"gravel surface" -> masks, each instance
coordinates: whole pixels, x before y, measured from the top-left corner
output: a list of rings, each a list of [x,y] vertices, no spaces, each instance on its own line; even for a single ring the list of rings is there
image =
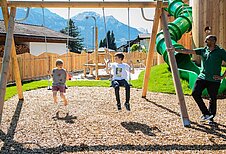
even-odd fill
[[[70,87],[67,91],[67,97],[69,101],[69,115],[66,117],[66,111],[61,100],[59,117],[56,117],[56,112],[57,106],[53,103],[52,96],[52,92],[45,89],[24,92],[25,102],[19,102],[16,96],[5,102],[0,135],[0,141],[1,153],[92,153],[226,153],[226,99],[218,100],[218,109],[216,118],[217,126],[212,126],[198,121],[201,114],[191,96],[185,96],[186,103],[191,123],[191,128],[183,127],[179,113],[179,107],[176,95],[157,93],[147,93],[147,99],[141,99],[141,89],[131,89],[131,112],[127,111],[123,105],[122,111],[117,111],[115,102],[114,91],[112,88],[93,87]],[[125,100],[124,90],[122,87],[121,92],[121,99]]]

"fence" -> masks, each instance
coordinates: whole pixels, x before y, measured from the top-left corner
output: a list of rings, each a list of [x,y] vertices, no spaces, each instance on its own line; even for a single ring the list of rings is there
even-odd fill
[[[34,56],[28,53],[17,55],[21,78],[23,80],[29,80],[36,79],[47,76],[49,71],[50,71],[55,67],[55,63],[56,59],[62,59],[64,62],[64,66],[69,72],[74,71],[84,70],[84,64],[89,63],[87,62],[91,63],[94,59],[94,53],[88,54],[83,52],[82,54],[71,53],[60,55],[49,53],[44,53],[38,56]],[[136,67],[140,67],[140,64],[145,65],[146,63],[146,53],[138,52],[133,52],[131,53],[125,53],[125,61],[130,60],[132,60],[135,66]],[[8,82],[11,82],[16,81],[15,80],[13,72],[12,62],[10,62],[10,64],[8,76]],[[99,63],[104,63],[104,60],[105,54],[101,53],[98,56]],[[153,65],[157,65],[158,61],[157,56],[157,52],[154,57]],[[2,62],[2,58],[0,58],[0,70],[1,68]],[[110,53],[113,61],[114,53]]]

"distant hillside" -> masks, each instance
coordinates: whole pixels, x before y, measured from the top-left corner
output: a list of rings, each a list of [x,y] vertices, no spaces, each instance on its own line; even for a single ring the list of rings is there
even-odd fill
[[[92,37],[93,39],[93,33],[94,19],[90,18],[86,19],[87,16],[94,16],[96,19],[98,30],[99,35],[99,40],[104,38],[106,34],[105,31],[104,25],[104,21],[103,17],[98,14],[94,12],[84,12],[72,17],[72,18],[75,23],[79,28],[81,31],[82,36],[88,36],[83,38],[88,38],[83,40],[85,41],[83,42],[87,42],[87,41],[91,43],[93,42]],[[120,22],[112,16],[107,16],[106,19],[106,26],[107,30],[113,31],[115,35],[117,45],[125,44],[128,39],[128,26]],[[134,28],[130,28],[130,39],[135,39],[140,32],[136,29]],[[88,44],[89,46],[93,46],[92,44]],[[92,40],[91,42],[88,40]]]
[[[72,17],[72,19],[75,23],[75,24],[79,29],[81,33],[81,35],[84,39],[84,46],[89,48],[93,48],[93,44],[94,39],[93,38],[93,34],[94,20],[90,18],[86,19],[87,16],[94,16],[96,19],[98,30],[98,42],[105,37],[105,34],[104,21],[103,17],[98,14],[94,12],[83,12],[83,13],[76,14],[78,15]],[[115,35],[117,47],[123,44],[125,44],[128,39],[128,26],[120,22],[112,16],[107,16],[106,19],[106,24],[107,30],[113,31]],[[64,28],[67,24],[67,20],[52,12],[47,9],[44,9],[45,26],[56,31],[59,31]],[[42,9],[38,8],[34,8],[30,10],[29,17],[24,21],[23,22],[25,23],[37,25],[42,25],[44,24],[43,19],[43,13]],[[139,33],[143,33],[134,28],[130,27],[130,39],[135,39]],[[24,17],[26,13],[25,9],[19,8],[21,9],[17,9],[17,13],[16,18],[19,19]],[[0,15],[0,19],[2,20],[3,19],[2,12],[1,10]]]

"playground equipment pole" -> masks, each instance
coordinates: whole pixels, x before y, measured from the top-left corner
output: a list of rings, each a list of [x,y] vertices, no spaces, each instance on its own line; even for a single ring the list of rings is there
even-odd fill
[[[23,94],[21,79],[19,67],[16,54],[16,51],[14,39],[12,39],[12,50],[11,54],[13,65],[14,74],[16,83],[18,96],[19,100],[23,100],[24,99]],[[8,30],[9,14],[8,8],[7,6],[7,2],[6,0],[2,0],[1,2],[2,8],[2,12],[4,19],[5,27],[6,31]]]
[[[98,73],[98,29],[96,25],[96,22],[95,24],[95,63],[96,77],[96,78],[94,79],[99,80]]]
[[[177,97],[179,102],[181,115],[182,122],[185,127],[190,126],[190,123],[186,107],[184,96],[181,85],[180,78],[179,79],[178,69],[176,61],[174,54],[174,52],[168,52],[169,62],[170,62],[170,66],[173,76],[174,84],[176,92]],[[164,9],[162,9],[162,14],[161,19],[163,26],[163,31],[166,45],[167,49],[171,47],[172,47],[172,42],[170,36],[169,30],[167,24],[168,26],[167,19]]]
[[[161,13],[162,3],[162,1],[158,1],[157,4],[157,8],[155,9],[155,13],[153,26],[152,30],[151,37],[149,44],[149,49],[147,57],[145,73],[145,75],[143,83],[142,98],[146,98],[147,91],[148,87],[148,82],[150,77],[150,73],[151,69],[154,56],[154,52],[155,46],[156,37],[158,29],[159,21]]]
[[[98,74],[98,30],[96,22],[96,17],[94,16],[86,16],[86,19],[90,18],[94,19],[94,21],[95,27],[94,25],[95,33],[95,47],[94,56],[95,70],[96,70],[95,79],[98,80],[99,79]]]
[[[42,7],[49,8],[69,8],[67,7],[74,8],[156,8],[157,6],[157,2],[151,2],[143,1],[131,2],[133,1],[127,2],[122,2],[118,1],[112,2],[108,1],[100,2],[88,1],[84,2],[80,1],[65,2],[53,1],[46,1],[42,2],[38,1],[8,1],[7,3],[9,7],[26,7],[33,8],[31,7],[42,8]],[[168,2],[163,2],[163,6],[165,9],[168,5]]]
[[[3,60],[1,71],[0,82],[0,124],[1,124],[3,108],[4,104],[5,95],[7,82],[7,78],[9,66],[11,53],[12,48],[13,44],[13,39],[14,27],[15,23],[14,21],[16,12],[16,8],[11,8],[10,13],[10,17],[8,27],[8,29],[6,37],[5,47],[4,51]]]

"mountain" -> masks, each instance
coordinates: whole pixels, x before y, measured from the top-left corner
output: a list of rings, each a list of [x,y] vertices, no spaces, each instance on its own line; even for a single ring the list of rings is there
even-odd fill
[[[91,16],[95,17],[96,21],[96,24],[98,28],[98,44],[102,38],[103,40],[106,34],[105,31],[104,19],[101,15],[94,12],[83,12],[71,17],[75,24],[79,29],[81,34],[81,37],[84,38],[84,47],[93,48],[94,44],[94,28],[93,30],[94,24],[95,26],[94,20]],[[67,20],[52,12],[47,9],[44,9],[44,22],[43,19],[43,10],[40,8],[31,8],[30,11],[28,18],[24,21],[22,22],[24,23],[36,25],[43,25],[43,24],[47,27],[56,31],[59,31],[67,26]],[[115,37],[117,46],[118,47],[126,43],[127,40],[129,40],[128,27],[128,25],[123,24],[112,16],[106,16],[106,29],[114,32]],[[130,40],[135,39],[139,33],[143,33],[141,32],[135,28],[130,27]],[[26,14],[26,10],[22,8],[18,8],[17,11],[16,19],[19,19],[24,18],[25,14]],[[3,19],[2,12],[1,10],[0,15],[0,19],[2,20]],[[85,17],[89,17],[88,19]]]
[[[98,42],[102,39],[104,39],[106,34],[105,29],[104,20],[103,16],[101,16],[98,14],[94,12],[82,12],[84,13],[80,13],[72,18],[75,24],[81,31],[82,36],[84,36],[84,41],[85,43],[88,42],[88,46],[91,47],[93,47],[93,41],[94,36],[93,32],[93,28],[95,25],[94,19],[92,17],[96,18],[96,24],[98,28]],[[106,22],[106,29],[114,32],[115,37],[117,46],[119,46],[126,43],[127,40],[129,40],[128,37],[128,26],[120,22],[112,16],[108,16],[105,18]],[[135,39],[140,32],[137,29],[130,27],[130,39]],[[89,17],[88,19],[85,17]]]
[[[60,31],[61,29],[67,25],[67,21],[65,19],[54,13],[53,13],[47,9],[44,9],[44,23],[43,20],[43,12],[41,8],[32,8],[30,10],[28,18],[24,21],[21,21],[24,23],[36,25],[45,25],[47,27],[56,31]],[[24,18],[26,14],[26,10],[22,8],[18,8],[16,14],[16,19],[20,19]],[[0,19],[3,19],[2,12],[1,10],[0,15]]]

